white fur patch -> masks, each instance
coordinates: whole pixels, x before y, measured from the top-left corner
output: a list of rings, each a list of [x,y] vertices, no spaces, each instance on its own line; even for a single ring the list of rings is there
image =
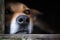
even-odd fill
[[[16,22],[16,19],[12,20],[10,28],[10,34],[13,34],[17,32],[19,28],[19,26]]]
[[[10,27],[10,34],[14,34],[15,33],[19,30],[19,26],[16,21],[16,18],[20,15],[17,15],[12,19]],[[26,14],[22,13],[20,13],[24,15]],[[19,14],[18,12],[17,14]]]
[[[28,25],[29,33],[30,35],[33,29],[33,24],[31,20],[30,19],[30,24]]]

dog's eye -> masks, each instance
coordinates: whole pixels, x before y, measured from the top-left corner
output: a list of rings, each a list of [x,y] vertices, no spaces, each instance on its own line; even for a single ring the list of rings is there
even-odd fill
[[[5,10],[5,14],[11,14],[13,13],[9,10]]]
[[[30,14],[30,10],[25,10],[24,13],[28,15]]]

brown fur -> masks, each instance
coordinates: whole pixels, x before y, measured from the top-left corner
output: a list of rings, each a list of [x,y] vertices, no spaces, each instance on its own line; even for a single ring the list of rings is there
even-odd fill
[[[41,19],[37,19],[36,15],[44,15],[42,13],[37,10],[28,8],[25,4],[19,3],[9,3],[6,7],[6,9],[9,9],[12,13],[12,15],[10,15],[6,14],[5,18],[6,16],[6,24],[9,25],[12,19],[13,20],[17,15],[21,15],[19,14],[23,13],[24,10],[30,10],[30,14],[28,15],[27,15],[32,21],[35,26],[35,23],[39,23],[41,25],[38,25],[40,29],[41,27],[41,29],[46,31],[52,33],[53,33],[53,31],[49,29],[48,25],[44,24]],[[36,16],[33,16],[34,15]]]

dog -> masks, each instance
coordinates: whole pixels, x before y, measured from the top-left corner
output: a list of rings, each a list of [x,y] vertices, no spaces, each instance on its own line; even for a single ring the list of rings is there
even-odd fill
[[[43,15],[43,13],[35,9],[30,8],[26,5],[22,3],[18,3],[20,2],[16,3],[18,2],[14,3],[8,3],[5,7],[5,34],[34,34],[47,33],[53,33],[53,31],[49,28],[48,24],[44,23],[43,22],[38,16]]]

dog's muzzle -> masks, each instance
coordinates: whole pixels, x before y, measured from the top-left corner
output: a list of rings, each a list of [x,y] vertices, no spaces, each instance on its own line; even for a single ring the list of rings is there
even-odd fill
[[[17,17],[16,20],[16,21],[19,26],[19,31],[15,33],[28,33],[28,26],[30,21],[28,16],[24,15],[21,15]]]

